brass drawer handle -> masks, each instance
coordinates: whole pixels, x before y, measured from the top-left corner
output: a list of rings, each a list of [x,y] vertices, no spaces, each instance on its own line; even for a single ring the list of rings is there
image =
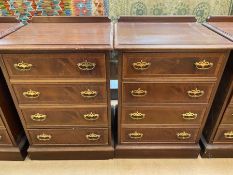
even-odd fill
[[[140,71],[147,70],[151,65],[151,63],[150,62],[146,62],[141,60],[142,61],[138,62],[132,64],[134,69],[137,70],[142,70]]]
[[[34,91],[30,89],[29,91],[23,92],[23,95],[27,98],[38,98],[40,94],[40,92]]]
[[[233,139],[233,131],[228,132],[224,133],[224,137],[227,139]]]
[[[183,119],[188,120],[195,120],[196,119],[198,115],[196,113],[189,112],[182,114],[183,118]]]
[[[23,62],[17,63],[14,64],[15,69],[19,70],[20,71],[27,71],[31,70],[32,64],[26,63],[22,61]]]
[[[38,135],[37,134],[37,139],[40,141],[47,141],[51,140],[52,136],[48,134],[43,134],[45,133]]]
[[[98,93],[97,92],[97,91],[92,90],[88,89],[84,91],[81,91],[81,96],[85,98],[92,98],[96,97]]]
[[[138,112],[132,113],[131,113],[128,115],[132,118],[130,119],[137,120],[141,120],[145,118],[146,114],[141,113],[137,111]]]
[[[198,98],[204,95],[204,91],[202,90],[198,90],[197,88],[192,90],[187,91],[187,92],[189,96],[190,97],[194,98]]]
[[[78,68],[83,71],[90,71],[94,69],[96,65],[96,63],[88,62],[86,59],[85,61],[77,64]]]
[[[37,113],[32,115],[31,114],[31,119],[35,121],[41,122],[46,120],[47,116],[48,115]]]
[[[132,133],[129,133],[128,136],[132,139],[141,139],[143,137],[143,133],[140,133],[136,131]]]
[[[178,139],[183,140],[190,139],[191,138],[191,134],[184,131],[182,132],[176,134],[176,135]]]
[[[0,140],[2,140],[2,136],[0,134]]]
[[[90,141],[96,141],[100,139],[101,135],[100,135],[93,133],[89,133],[91,134],[86,135],[86,139]]]
[[[99,114],[97,114],[92,112],[88,114],[85,114],[83,115],[84,119],[90,121],[94,121],[98,119],[99,118]]]
[[[147,95],[147,91],[145,90],[141,90],[139,87],[137,90],[133,90],[131,91],[131,95],[135,97],[143,97]]]
[[[205,60],[201,60],[203,61],[195,62],[194,65],[195,65],[197,69],[202,70],[207,70],[213,67],[214,64],[211,62]]]

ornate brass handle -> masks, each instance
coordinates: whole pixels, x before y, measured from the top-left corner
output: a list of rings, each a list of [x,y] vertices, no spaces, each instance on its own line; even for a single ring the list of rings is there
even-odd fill
[[[141,113],[137,111],[138,112],[132,113],[131,113],[128,115],[132,118],[130,119],[137,120],[141,120],[145,118],[146,114]]]
[[[176,134],[177,138],[183,140],[190,139],[191,138],[191,134],[184,131]]]
[[[142,70],[140,71],[147,70],[151,65],[151,63],[150,62],[146,62],[141,60],[142,61],[138,62],[132,64],[135,70]]]
[[[85,61],[77,64],[78,68],[83,71],[90,71],[94,69],[96,65],[96,63],[88,62],[86,59]]]
[[[93,133],[89,133],[91,134],[86,135],[86,139],[90,141],[96,141],[100,139],[101,135],[100,135]]]
[[[96,97],[98,93],[97,92],[97,91],[92,90],[88,89],[84,91],[81,91],[81,96],[85,98],[92,98]]]
[[[195,120],[196,119],[198,115],[196,113],[189,112],[182,114],[183,118],[183,119],[188,120]]]
[[[52,136],[48,134],[43,134],[45,133],[38,135],[37,134],[37,139],[40,141],[47,141],[51,140]]]
[[[195,62],[194,65],[195,65],[197,69],[202,70],[207,70],[211,68],[211,66],[212,68],[214,64],[211,62],[205,60],[201,60],[203,61]]]
[[[45,121],[47,117],[47,115],[38,113],[31,115],[31,118],[32,120],[42,122],[40,121]]]
[[[228,132],[224,133],[224,137],[227,139],[233,139],[233,131]]]
[[[143,133],[140,133],[136,131],[132,133],[129,133],[128,136],[132,139],[141,139],[143,137]]]
[[[143,97],[147,95],[147,91],[145,90],[141,90],[139,87],[137,90],[133,90],[131,91],[131,95],[135,97]]]
[[[198,90],[197,88],[192,90],[187,91],[188,95],[193,98],[198,98],[204,95],[204,91],[202,90]]]
[[[30,89],[29,91],[23,92],[23,95],[27,98],[38,98],[40,94],[40,92],[34,91]]]
[[[99,118],[99,114],[98,114],[91,112],[88,114],[84,114],[83,116],[85,120],[92,121],[97,120]]]
[[[22,61],[23,62],[17,63],[14,64],[15,69],[19,70],[20,71],[27,71],[31,70],[32,64],[26,63]]]

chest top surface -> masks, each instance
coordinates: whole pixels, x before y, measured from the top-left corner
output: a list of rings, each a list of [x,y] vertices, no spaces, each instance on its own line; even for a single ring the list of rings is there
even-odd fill
[[[103,17],[91,18],[86,18],[84,19],[80,17],[67,18],[49,17],[45,18],[35,17],[32,22],[13,33],[5,37],[0,40],[0,49],[21,49],[25,50],[30,49],[78,49],[99,49],[108,50],[112,48],[112,28],[111,23],[108,19]]]
[[[136,21],[138,20],[132,20],[132,16],[131,19],[127,21],[127,19],[120,20],[115,26],[115,41],[114,45],[116,49],[200,49],[207,48],[205,49],[227,48],[231,47],[231,43],[224,38],[203,26],[193,21],[189,22],[188,20],[176,19],[173,22],[171,19],[167,21],[168,18],[164,20],[161,20],[162,17],[154,20],[143,22],[144,20]]]
[[[233,17],[231,16],[213,16],[208,19],[208,23],[204,24],[206,25],[213,30],[218,33],[222,35],[231,41],[233,41]]]

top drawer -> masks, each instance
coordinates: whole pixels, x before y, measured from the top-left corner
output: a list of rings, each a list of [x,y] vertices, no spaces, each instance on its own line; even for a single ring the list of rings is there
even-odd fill
[[[6,66],[8,72],[11,79],[15,79],[19,78],[21,79],[36,78],[77,78],[81,79],[92,78],[106,78],[105,55],[104,53],[86,53],[64,54],[59,54],[3,54],[3,60]]]
[[[183,76],[192,77],[217,77],[222,61],[226,58],[224,53],[124,53],[123,56],[123,78],[146,78],[166,76],[172,77],[176,76],[177,77],[185,77]]]

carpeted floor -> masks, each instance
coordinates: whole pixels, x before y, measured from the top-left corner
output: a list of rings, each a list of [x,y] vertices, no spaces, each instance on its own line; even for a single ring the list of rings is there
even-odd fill
[[[164,175],[228,175],[233,175],[233,159],[203,159],[199,158],[197,159],[145,159],[124,159],[126,160],[119,159],[99,161],[35,161],[27,160],[23,162],[0,162],[0,175]]]

